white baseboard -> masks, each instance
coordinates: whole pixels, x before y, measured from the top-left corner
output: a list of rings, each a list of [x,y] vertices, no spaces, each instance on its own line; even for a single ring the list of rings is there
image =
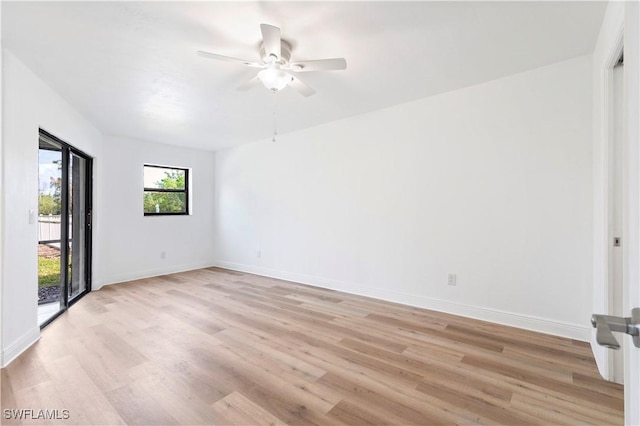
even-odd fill
[[[223,268],[291,281],[374,298],[437,311],[529,330],[588,342],[591,336],[591,326],[574,324],[511,312],[464,304],[386,289],[375,288],[308,275],[276,270],[253,265],[248,265],[225,261],[217,261],[215,265]]]
[[[112,276],[102,280],[98,280],[97,284],[94,283],[92,290],[97,290],[106,285],[115,284],[130,281],[154,277],[164,275],[200,269],[215,266],[215,264],[211,262],[203,262],[199,263],[175,265],[167,267],[150,269],[143,271],[138,271]]]
[[[6,367],[11,362],[26,350],[32,345],[40,339],[40,331],[39,327],[34,327],[22,336],[2,350],[0,354],[0,364],[2,368]]]

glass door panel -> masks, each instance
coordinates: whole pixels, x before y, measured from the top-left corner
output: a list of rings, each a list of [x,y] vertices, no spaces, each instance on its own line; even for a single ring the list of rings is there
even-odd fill
[[[51,140],[41,138],[39,145],[39,178],[38,211],[38,314],[39,324],[44,323],[59,312],[63,302],[62,294],[61,259],[61,247],[62,231],[61,227],[62,209],[62,145]]]
[[[68,299],[72,300],[87,290],[87,270],[86,266],[87,258],[86,254],[87,246],[87,233],[88,229],[87,224],[88,213],[87,208],[88,204],[87,195],[87,159],[83,158],[72,152],[70,156],[69,179],[69,240],[68,249],[69,263],[68,286]]]

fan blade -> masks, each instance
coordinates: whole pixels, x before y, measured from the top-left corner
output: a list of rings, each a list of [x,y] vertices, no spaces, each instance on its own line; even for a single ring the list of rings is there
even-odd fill
[[[197,54],[207,58],[219,60],[231,62],[237,62],[250,67],[262,68],[263,66],[257,63],[241,59],[221,55],[203,51],[198,51]]]
[[[260,83],[260,81],[256,75],[255,77],[251,79],[239,86],[237,88],[238,91],[246,91],[254,87]]]
[[[336,70],[342,70],[346,69],[347,65],[345,58],[334,58],[332,59],[327,59],[304,61],[295,62],[290,64],[289,67],[292,71],[299,72],[315,71]]]
[[[293,75],[288,74],[292,79],[289,84],[292,88],[300,93],[306,97],[313,95],[316,91],[313,89],[297,77]]]
[[[267,57],[275,55],[278,60],[281,55],[281,32],[280,28],[266,24],[261,24],[260,26],[263,38],[263,45]]]

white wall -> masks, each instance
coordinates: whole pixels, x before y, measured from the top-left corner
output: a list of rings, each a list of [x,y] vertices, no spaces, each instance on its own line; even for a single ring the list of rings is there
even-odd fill
[[[590,55],[490,82],[285,135],[274,144],[267,140],[216,153],[216,256],[221,266],[289,279],[587,340],[591,307],[592,211],[591,155],[592,75]],[[458,286],[447,286],[447,273],[457,273]]]
[[[100,193],[95,202],[100,206],[103,214],[99,225],[110,233],[99,242],[101,254],[95,276],[94,289],[107,284],[184,270],[213,266],[213,207],[214,153],[171,146],[115,137],[106,137],[102,160],[104,173],[101,177]],[[192,214],[188,216],[165,216],[155,217],[143,215],[143,164],[164,165],[191,168]],[[166,251],[166,258],[162,260],[159,254]]]
[[[3,232],[2,236],[4,247],[2,254],[2,366],[6,364],[39,337],[37,314],[37,224],[29,224],[29,209],[37,210],[38,184],[38,131],[42,128],[93,156],[99,156],[102,140],[101,133],[19,61],[10,51],[3,49],[3,71],[2,75],[3,93],[2,123],[3,151],[2,161],[3,183]],[[96,221],[101,220],[97,211]]]

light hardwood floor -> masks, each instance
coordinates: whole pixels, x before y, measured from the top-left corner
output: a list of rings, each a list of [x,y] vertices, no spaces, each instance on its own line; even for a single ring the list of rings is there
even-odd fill
[[[623,424],[623,389],[599,378],[588,344],[566,339],[264,277],[211,268],[114,285],[91,293],[45,329],[39,342],[2,371],[2,425],[22,422],[6,419],[6,409],[69,410],[69,420],[26,421],[21,423],[77,424],[407,424]]]

